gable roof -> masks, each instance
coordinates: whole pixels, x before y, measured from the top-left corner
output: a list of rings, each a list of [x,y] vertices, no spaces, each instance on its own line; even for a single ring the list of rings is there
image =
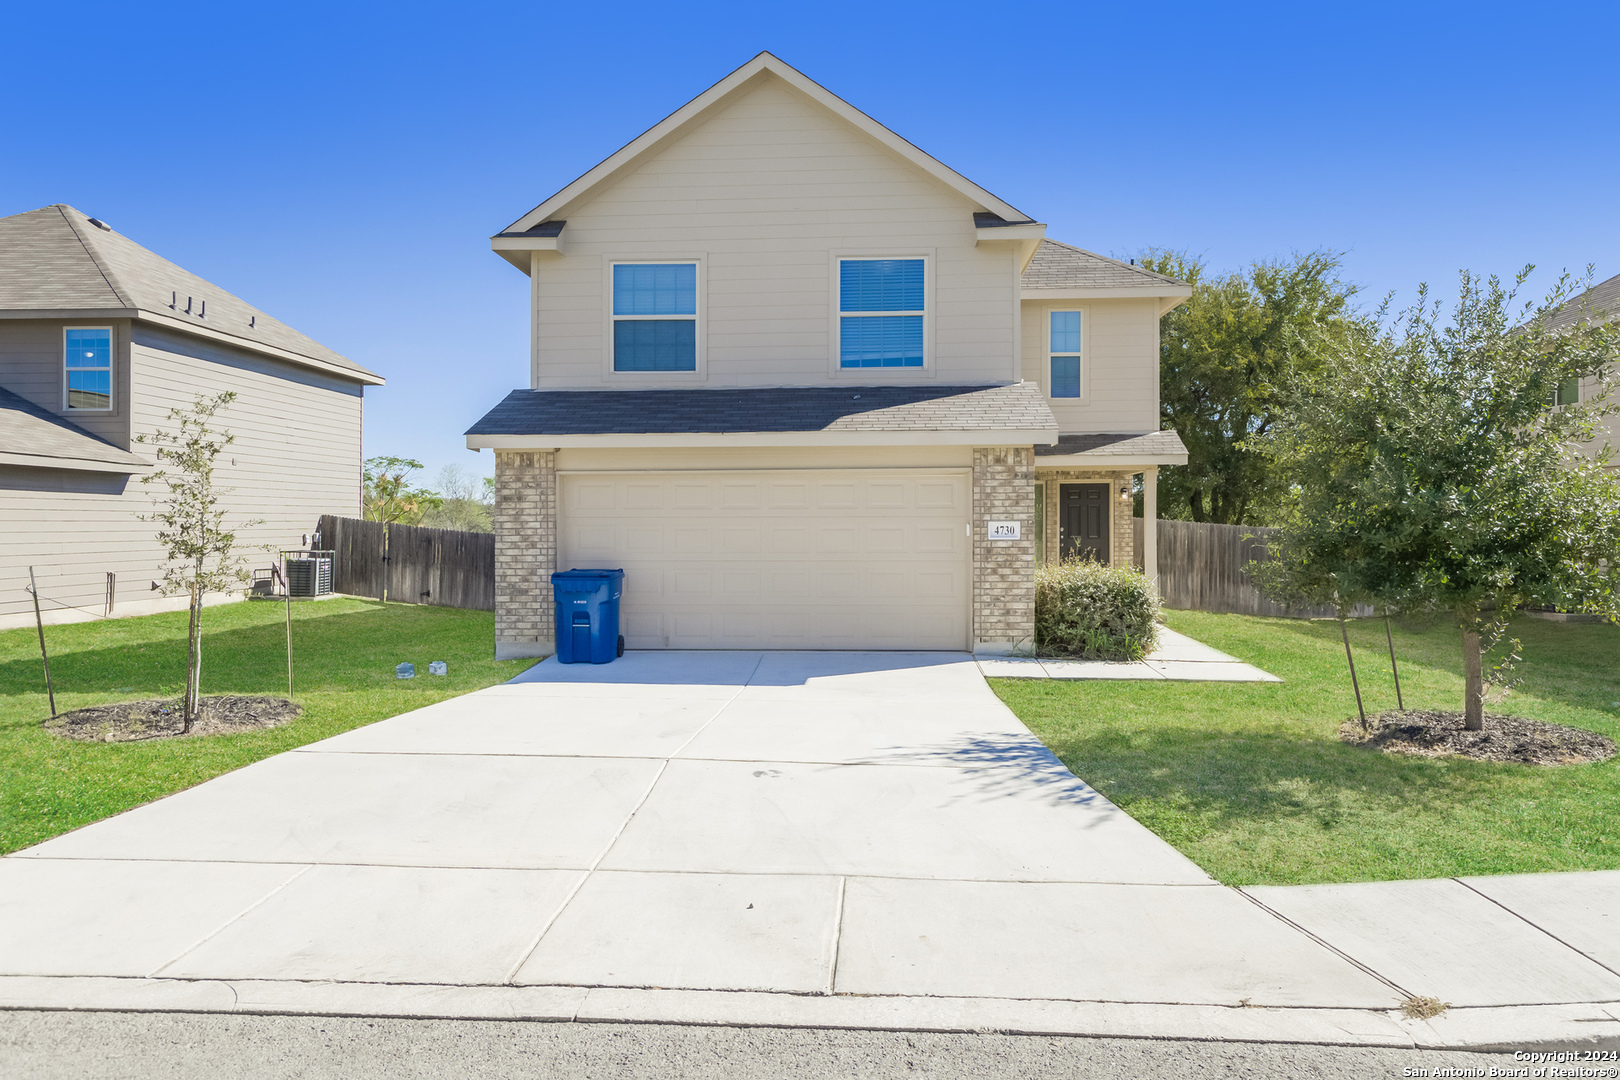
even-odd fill
[[[0,316],[37,317],[69,312],[106,317],[130,317],[265,353],[375,385],[384,382],[380,377],[217,286],[167,260],[68,205],[58,204],[0,219]]]
[[[1190,295],[1190,286],[1176,279],[1150,271],[1144,268],[1043,237],[1021,279],[1022,289],[1065,289],[1147,287],[1172,290],[1163,295]]]
[[[1567,302],[1545,319],[1546,329],[1559,330],[1575,325],[1586,317],[1606,321],[1620,316],[1620,275],[1616,275],[1594,286],[1579,296]]]
[[[754,442],[793,443],[810,434],[858,444],[884,440],[885,434],[906,441],[941,441],[980,445],[993,433],[1020,432],[1028,440],[1047,441],[1057,436],[1057,423],[1040,388],[1028,382],[1004,385],[781,387],[775,388],[624,390],[515,390],[467,431],[469,447],[505,446],[509,437],[561,446],[585,444],[580,437],[671,436],[764,436]]]
[[[1012,223],[1029,223],[1028,216],[949,167],[768,52],[763,51],[511,224],[503,233],[524,233],[564,212],[588,192],[631,165],[636,159],[664,145],[757,78],[773,76],[984,209]]]
[[[0,386],[0,463],[83,470],[128,473],[145,470],[151,464],[99,438],[82,428],[5,389]]]

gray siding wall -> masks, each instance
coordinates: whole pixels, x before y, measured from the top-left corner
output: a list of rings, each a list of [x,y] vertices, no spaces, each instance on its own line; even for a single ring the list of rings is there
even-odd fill
[[[137,326],[130,336],[126,407],[135,434],[173,426],[167,419],[170,408],[188,406],[197,395],[232,389],[240,396],[220,418],[237,440],[222,458],[216,480],[232,490],[225,500],[229,525],[257,518],[263,523],[238,530],[238,545],[249,566],[268,566],[274,556],[257,548],[298,546],[324,513],[359,517],[361,474],[361,387],[355,383],[227,347]],[[13,467],[0,470],[0,626],[17,625],[33,618],[26,588],[29,564],[36,566],[42,595],[101,613],[107,572],[117,573],[119,608],[137,611],[155,596],[149,585],[159,574],[164,556],[153,538],[155,526],[135,516],[149,510],[163,486],[113,475]],[[0,370],[0,385],[38,401],[28,390],[29,369],[8,361]],[[135,443],[132,451],[150,460],[150,447]],[[49,337],[60,339],[60,323]]]
[[[130,320],[0,320],[0,386],[63,417],[95,435],[123,449],[129,449],[130,431],[129,363]],[[113,409],[107,412],[66,410],[64,399],[63,330],[71,326],[111,326],[113,330]]]

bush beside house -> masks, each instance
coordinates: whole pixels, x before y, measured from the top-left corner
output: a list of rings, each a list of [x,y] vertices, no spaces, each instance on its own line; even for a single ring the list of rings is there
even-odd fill
[[[1107,566],[1087,559],[1040,566],[1036,571],[1035,624],[1037,650],[1043,654],[1064,654],[1104,660],[1140,660],[1157,645],[1158,594],[1148,578],[1136,570]]]

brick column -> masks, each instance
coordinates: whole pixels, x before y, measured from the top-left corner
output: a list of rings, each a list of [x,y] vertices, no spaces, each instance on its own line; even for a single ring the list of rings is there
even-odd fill
[[[497,659],[547,656],[553,652],[554,629],[550,577],[556,562],[557,489],[554,451],[496,451],[495,546],[495,646]]]
[[[973,643],[975,652],[1004,653],[1032,649],[1034,628],[1034,484],[1032,447],[987,447],[973,450],[973,609]],[[989,540],[988,524],[992,521],[1015,521],[1021,524],[1020,540]]]

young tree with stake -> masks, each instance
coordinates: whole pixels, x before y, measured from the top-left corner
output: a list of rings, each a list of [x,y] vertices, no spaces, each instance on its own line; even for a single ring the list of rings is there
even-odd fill
[[[161,586],[164,595],[186,593],[189,597],[189,616],[186,687],[183,706],[182,733],[189,733],[198,718],[200,705],[201,619],[203,596],[247,583],[248,575],[241,559],[234,552],[237,534],[225,527],[226,511],[218,504],[227,490],[216,486],[214,475],[219,455],[236,440],[233,434],[211,425],[217,414],[231,404],[238,395],[227,390],[210,398],[199,394],[189,409],[172,408],[167,418],[176,428],[138,436],[136,441],[153,445],[160,467],[141,479],[144,484],[163,484],[168,494],[157,499],[158,510],[139,518],[158,524],[157,539],[168,555]],[[255,520],[238,523],[240,528],[262,523]]]
[[[1532,602],[1615,616],[1620,610],[1615,578],[1600,568],[1620,564],[1620,483],[1602,460],[1578,449],[1594,437],[1599,419],[1615,410],[1613,365],[1620,359],[1620,328],[1593,314],[1567,329],[1550,330],[1544,320],[1578,291],[1566,274],[1541,304],[1511,310],[1529,267],[1510,286],[1464,273],[1449,322],[1421,288],[1416,303],[1377,328],[1368,326],[1342,341],[1323,340],[1323,363],[1266,444],[1291,489],[1270,584],[1311,593],[1331,580],[1336,594],[1398,611],[1436,610],[1454,617],[1461,633],[1465,678],[1465,728],[1484,730],[1486,643],[1501,638],[1511,613]],[[1595,384],[1595,392],[1578,404],[1553,407],[1558,385],[1576,377]]]

